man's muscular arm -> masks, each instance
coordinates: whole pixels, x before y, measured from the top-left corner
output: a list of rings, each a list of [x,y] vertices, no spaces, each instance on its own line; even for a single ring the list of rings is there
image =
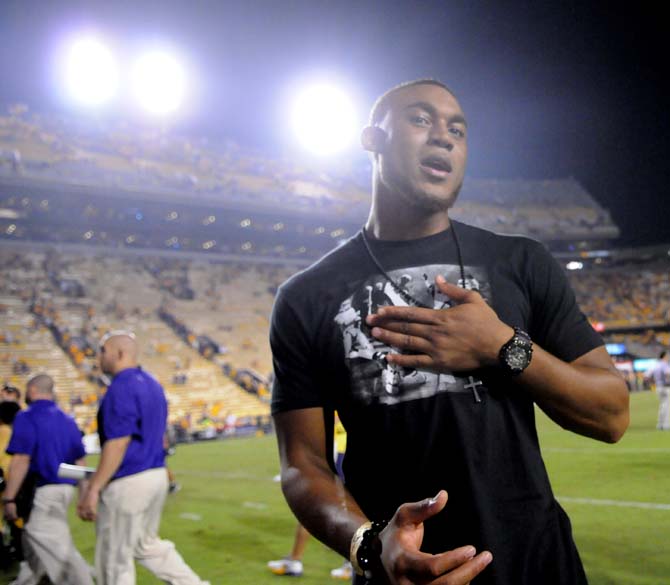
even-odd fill
[[[321,407],[277,413],[274,418],[278,438],[283,492],[293,512],[310,533],[348,559],[353,533],[368,519],[327,463],[325,426]],[[389,583],[396,585],[414,583],[437,585],[463,585],[468,583],[488,565],[492,557],[487,551],[475,556],[474,548],[468,546],[436,555],[419,552],[423,536],[423,521],[442,510],[446,502],[446,492],[440,492],[436,497],[419,502],[401,505],[380,536],[382,543],[382,565]]]
[[[518,382],[531,396],[547,415],[564,428],[592,438],[611,443],[617,442],[623,435],[629,424],[629,394],[625,382],[613,366],[609,356],[603,347],[596,348],[567,364],[538,347],[534,351],[530,366],[519,377]]]
[[[497,365],[499,348],[513,335],[513,329],[501,321],[493,310],[477,292],[464,290],[439,278],[435,280],[440,290],[458,304],[446,311],[441,311],[411,307],[384,307],[375,315],[368,316],[367,323],[373,327],[372,334],[386,344],[405,350],[411,350],[415,354],[389,354],[388,361],[407,367],[417,367],[438,371],[462,371]],[[629,395],[624,381],[614,367],[605,349],[599,347],[568,363],[553,356],[534,343],[532,362],[515,380],[552,419],[565,428],[586,436],[608,442],[618,442],[629,423]]]
[[[308,531],[345,557],[349,558],[349,547],[352,536],[356,529],[368,520],[327,463],[325,427],[322,408],[310,408],[279,413],[274,416],[281,464],[282,490],[291,509]]]

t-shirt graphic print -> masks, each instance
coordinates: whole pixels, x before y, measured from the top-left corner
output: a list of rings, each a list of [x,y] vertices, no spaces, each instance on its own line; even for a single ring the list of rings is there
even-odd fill
[[[436,275],[442,275],[447,281],[468,289],[478,291],[490,305],[491,291],[484,269],[480,267],[464,267],[465,283],[461,276],[460,265],[433,264],[425,266],[405,267],[387,272],[393,283],[382,274],[374,274],[363,282],[358,290],[342,302],[334,320],[341,333],[346,365],[349,370],[353,399],[365,405],[376,404],[393,405],[401,402],[425,398],[444,392],[473,392],[478,399],[477,388],[482,383],[471,376],[464,376],[452,373],[436,373],[424,370],[403,367],[387,362],[386,355],[401,351],[374,338],[365,322],[367,315],[376,313],[383,306],[416,306],[448,311],[453,302],[437,288],[435,281]]]

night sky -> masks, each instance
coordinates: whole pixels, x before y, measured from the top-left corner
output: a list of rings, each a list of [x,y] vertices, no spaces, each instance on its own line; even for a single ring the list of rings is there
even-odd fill
[[[21,100],[37,111],[60,112],[70,107],[56,96],[52,56],[58,43],[70,33],[93,28],[130,52],[148,39],[164,41],[183,53],[193,68],[192,102],[177,125],[179,131],[218,137],[231,137],[241,144],[272,154],[288,152],[290,140],[286,130],[287,89],[315,74],[327,75],[352,90],[364,116],[377,95],[398,82],[421,77],[437,77],[454,89],[468,117],[470,129],[469,176],[480,178],[576,178],[611,214],[622,230],[622,244],[670,243],[670,157],[670,93],[667,89],[668,54],[665,18],[648,3],[617,5],[610,2],[391,2],[292,0],[230,2],[226,0],[79,2],[38,2],[34,0],[1,0],[0,5],[0,105]]]

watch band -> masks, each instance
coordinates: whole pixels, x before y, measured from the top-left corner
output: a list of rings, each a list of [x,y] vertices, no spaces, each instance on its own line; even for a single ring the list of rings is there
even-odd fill
[[[515,336],[520,338],[524,341],[530,345],[532,345],[532,342],[529,334],[520,328],[516,326],[513,327],[515,335]]]

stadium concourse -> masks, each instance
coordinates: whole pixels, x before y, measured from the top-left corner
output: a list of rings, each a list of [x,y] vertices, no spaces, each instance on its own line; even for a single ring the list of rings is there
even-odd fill
[[[369,197],[364,180],[366,161],[347,161],[326,167],[299,165],[243,149],[231,142],[174,136],[167,131],[81,119],[69,120],[34,114],[24,106],[13,106],[0,116],[0,379],[21,387],[28,373],[45,370],[55,378],[61,404],[73,413],[82,429],[94,433],[97,402],[105,387],[96,364],[97,339],[110,328],[136,330],[144,353],[140,359],[166,386],[170,404],[170,418],[183,440],[270,429],[269,392],[271,361],[267,338],[269,314],[278,284],[356,232],[362,224]],[[615,244],[619,231],[606,211],[573,179],[542,181],[468,179],[453,214],[457,219],[504,233],[522,233],[543,241],[567,268],[583,310],[608,341],[618,344],[617,359],[633,390],[644,388],[634,360],[653,357],[670,344],[670,288],[667,246],[637,250],[617,250]]]

